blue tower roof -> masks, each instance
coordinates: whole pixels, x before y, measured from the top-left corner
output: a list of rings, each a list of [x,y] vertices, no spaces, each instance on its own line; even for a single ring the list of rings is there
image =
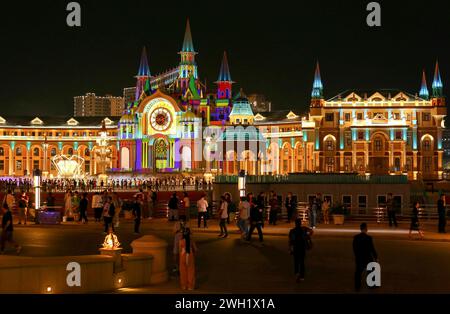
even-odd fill
[[[317,62],[316,67],[314,78],[313,87],[311,97],[317,99],[323,98],[323,85],[321,79],[319,64],[319,62]]]
[[[249,102],[247,98],[244,98],[242,97],[237,99],[233,102],[233,106],[230,116],[237,115],[245,115],[252,116],[254,115]]]
[[[149,68],[147,55],[146,48],[144,46],[141,57],[140,64],[137,76],[140,77],[150,77],[151,75]]]
[[[195,52],[194,48],[193,43],[190,26],[189,19],[187,21],[184,39],[182,48],[181,52]]]
[[[424,99],[428,100],[429,98],[429,92],[427,86],[426,80],[425,71],[423,71],[421,87],[419,92],[419,96]]]
[[[223,59],[222,62],[219,75],[217,82],[232,82],[228,63],[227,56],[226,52],[224,51]]]
[[[443,86],[440,74],[439,68],[438,61],[436,61],[434,76],[432,84],[432,87],[433,97],[442,97],[443,95]]]

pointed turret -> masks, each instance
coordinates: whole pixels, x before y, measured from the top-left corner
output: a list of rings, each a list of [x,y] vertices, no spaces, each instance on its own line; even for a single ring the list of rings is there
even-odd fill
[[[138,73],[136,76],[137,81],[136,88],[135,100],[139,100],[143,91],[144,91],[145,86],[146,82],[150,79],[151,75],[149,68],[147,53],[145,45],[142,51]]]
[[[151,76],[149,68],[147,54],[146,48],[145,45],[142,51],[138,73],[136,77],[149,77]]]
[[[191,53],[195,52],[194,48],[193,43],[190,26],[189,19],[187,19],[186,27],[183,44],[181,52],[191,52]]]
[[[435,98],[443,97],[443,86],[440,74],[439,68],[438,61],[436,61],[434,76],[432,84],[432,96]]]
[[[425,72],[424,70],[422,76],[422,80],[421,87],[419,92],[419,96],[424,99],[427,100],[429,99],[429,93],[427,85]]]
[[[323,85],[321,79],[320,71],[319,62],[317,61],[314,78],[312,93],[311,95],[313,99],[322,99],[323,97]]]
[[[311,94],[311,107],[321,107],[324,100],[323,93],[323,85],[321,79],[320,71],[319,62],[317,61],[314,78],[313,86]]]
[[[226,52],[224,51],[222,62],[218,79],[215,83],[219,85],[218,86],[217,95],[218,99],[227,99],[231,98],[232,94],[232,84],[235,83],[231,80],[231,76],[228,63],[227,56]]]
[[[188,87],[191,74],[197,81],[198,77],[197,66],[195,60],[195,55],[197,54],[194,49],[191,32],[190,24],[188,19],[186,24],[186,28],[183,43],[182,49],[179,53],[181,57],[179,68],[179,85],[184,93]]]

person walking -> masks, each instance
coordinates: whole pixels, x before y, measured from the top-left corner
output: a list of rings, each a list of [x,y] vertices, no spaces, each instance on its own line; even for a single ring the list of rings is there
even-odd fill
[[[187,227],[186,220],[184,216],[181,216],[179,221],[175,223],[173,231],[174,235],[173,259],[174,263],[173,273],[175,273],[179,272],[179,262],[180,264],[179,256],[180,252],[179,248],[180,242],[183,237],[184,232],[186,227]]]
[[[269,224],[276,225],[279,208],[279,204],[278,200],[277,195],[276,193],[272,191],[270,202],[270,203]]]
[[[156,191],[154,191],[150,190],[148,193],[148,198],[147,198],[149,203],[148,204],[148,219],[153,219],[153,213],[156,208],[157,199],[157,195]]]
[[[255,204],[249,203],[251,204],[250,213],[250,228],[248,232],[247,239],[248,242],[252,241],[251,240],[252,235],[255,229],[257,229],[261,245],[263,245],[263,235],[262,231],[263,221],[263,211],[264,209],[263,204],[257,203],[259,204]]]
[[[110,226],[111,226],[113,230],[114,232],[114,227],[112,223],[113,218],[115,213],[115,209],[114,205],[112,201],[112,197],[108,195],[107,200],[103,207],[104,230],[105,235],[107,233]]]
[[[203,219],[204,224],[204,228],[207,228],[207,210],[209,206],[208,203],[205,198],[206,198],[206,195],[203,194],[201,198],[197,201],[198,217],[198,228],[200,228],[201,224],[201,220]]]
[[[438,219],[438,233],[446,233],[446,218],[445,213],[446,215],[446,209],[445,196],[446,195],[442,194],[439,199],[437,203]]]
[[[5,195],[2,208],[8,208],[12,211],[15,206],[15,198],[13,193],[11,189],[10,188],[7,192],[7,194]]]
[[[22,248],[18,243],[13,240],[13,218],[11,210],[5,202],[3,209],[4,213],[4,214],[2,218],[2,230],[0,242],[0,254],[4,254],[5,247],[6,243],[10,243],[11,244],[15,247],[17,254],[20,254]]]
[[[25,226],[27,223],[27,214],[28,202],[28,198],[25,191],[23,191],[21,195],[18,203],[19,211],[19,220],[18,224],[22,224],[22,220],[23,221]]]
[[[170,199],[168,204],[169,212],[169,221],[174,221],[178,220],[178,205],[179,201],[176,193],[173,193],[171,198]]]
[[[117,228],[120,226],[120,213],[122,209],[122,205],[123,203],[118,193],[117,192],[113,192],[112,197],[112,201],[114,205],[115,209],[115,214],[113,218],[113,222],[116,229]]]
[[[87,214],[88,206],[88,202],[87,195],[89,195],[85,192],[82,197],[82,198],[79,203],[79,222],[84,222],[82,223],[87,224],[88,222]]]
[[[183,206],[185,211],[185,215],[187,218],[188,221],[190,218],[190,201],[189,196],[187,192],[184,192],[183,202]]]
[[[134,234],[139,234],[140,232],[140,227],[142,212],[142,204],[141,195],[136,195],[136,198],[134,203],[132,212],[134,217]]]
[[[310,206],[310,228],[315,229],[316,227],[317,220],[318,202],[316,197],[314,197],[314,198],[311,205]]]
[[[179,259],[180,285],[182,290],[194,290],[195,286],[195,275],[196,277],[195,268],[195,256],[198,251],[197,247],[195,243],[191,238],[190,228],[185,228],[182,238],[179,243],[179,250],[180,254]]]
[[[396,207],[394,203],[394,199],[393,198],[392,193],[388,193],[387,198],[386,207],[388,215],[389,225],[391,227],[394,225],[396,227],[398,226],[396,218]]]
[[[291,192],[288,192],[288,194],[285,201],[285,205],[287,212],[287,221],[288,223],[292,221],[293,215],[296,208],[296,206],[295,201]]]
[[[329,223],[329,214],[330,202],[326,197],[322,204],[322,211],[324,222],[324,224],[328,225]]]
[[[54,211],[55,209],[55,197],[54,197],[52,192],[49,192],[47,197],[46,202],[47,210],[50,211]]]
[[[71,217],[73,216],[72,207],[72,194],[70,190],[67,190],[67,191],[64,197],[64,204],[65,212],[64,216],[66,217],[66,221]]]
[[[97,192],[93,195],[92,200],[92,207],[94,210],[94,214],[95,222],[100,222],[100,221],[102,214],[103,205],[102,198],[99,192]]]
[[[295,221],[295,228],[291,229],[289,233],[289,245],[290,253],[293,257],[294,261],[294,272],[296,276],[296,282],[304,281],[305,275],[305,263],[306,251],[312,247],[311,237],[313,233],[313,230],[305,226],[302,226],[301,219],[297,218]]]
[[[420,239],[423,239],[424,235],[424,234],[421,228],[419,218],[420,205],[418,201],[415,201],[413,205],[411,221],[409,232],[409,239],[411,239],[412,238],[411,233],[412,235],[412,231],[418,231],[419,235],[420,235]]]
[[[223,194],[221,197],[221,201],[220,208],[218,214],[218,215],[220,219],[220,232],[219,237],[223,238],[227,238],[228,236],[227,226],[228,210],[228,203],[225,196]]]
[[[366,223],[362,223],[360,226],[361,233],[354,236],[353,243],[353,250],[355,258],[355,266],[354,285],[356,291],[360,291],[361,287],[362,274],[364,273],[369,263],[379,260],[374,246],[372,237],[367,234],[368,230]]]
[[[74,214],[74,222],[78,215],[79,216],[80,216],[79,209],[80,198],[78,192],[79,191],[75,191],[73,196],[72,203],[72,210]]]
[[[241,236],[244,240],[245,239],[247,238],[248,230],[248,221],[250,213],[250,204],[247,200],[247,197],[241,197],[241,200],[239,204],[239,215],[238,226],[241,232]]]

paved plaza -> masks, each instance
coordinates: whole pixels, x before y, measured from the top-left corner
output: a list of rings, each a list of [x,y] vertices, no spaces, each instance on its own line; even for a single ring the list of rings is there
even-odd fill
[[[250,244],[242,241],[234,224],[229,225],[230,235],[226,240],[218,238],[218,222],[212,219],[207,230],[193,227],[193,234],[199,248],[197,258],[197,288],[193,293],[353,293],[353,269],[352,236],[357,233],[359,223],[349,222],[342,226],[322,225],[317,228],[313,238],[314,248],[308,254],[306,265],[307,269],[306,280],[299,284],[295,283],[291,257],[288,253],[287,236],[290,225],[285,223],[264,228],[265,238],[265,246],[260,246],[256,238]],[[407,230],[408,224],[403,222],[398,229],[391,229],[385,224],[369,223],[369,232],[373,235],[382,268],[382,288],[362,292],[379,293],[450,293],[450,272],[447,267],[450,262],[450,234],[438,235],[435,231],[435,223],[425,224],[425,240],[408,240]],[[57,226],[42,226],[38,225],[16,226],[15,237],[23,247],[22,256],[37,257],[49,256],[98,254],[98,249],[103,240],[102,225],[93,223],[84,226],[72,222]],[[142,229],[142,235],[152,234],[164,239],[169,243],[168,252],[168,269],[172,266],[173,224],[164,219],[145,220]],[[166,284],[147,287],[123,289],[115,292],[126,293],[180,293],[177,278],[172,276]],[[116,232],[125,252],[131,252],[130,242],[141,236],[133,234],[133,224],[129,221],[124,221]],[[9,251],[0,259],[13,258],[15,252]]]

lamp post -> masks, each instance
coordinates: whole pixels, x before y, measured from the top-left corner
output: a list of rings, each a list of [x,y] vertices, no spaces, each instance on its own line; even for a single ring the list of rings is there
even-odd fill
[[[46,178],[48,174],[47,167],[47,157],[48,149],[49,145],[47,140],[47,136],[45,133],[44,140],[44,141],[42,145],[43,146],[44,154],[43,170],[42,174],[44,178]]]
[[[246,195],[246,175],[245,170],[241,170],[239,173],[238,178],[238,184],[239,196],[241,197],[245,197]]]
[[[35,201],[35,208],[37,211],[40,207],[41,199],[41,175],[41,170],[37,169],[34,169],[33,172],[34,183]]]

